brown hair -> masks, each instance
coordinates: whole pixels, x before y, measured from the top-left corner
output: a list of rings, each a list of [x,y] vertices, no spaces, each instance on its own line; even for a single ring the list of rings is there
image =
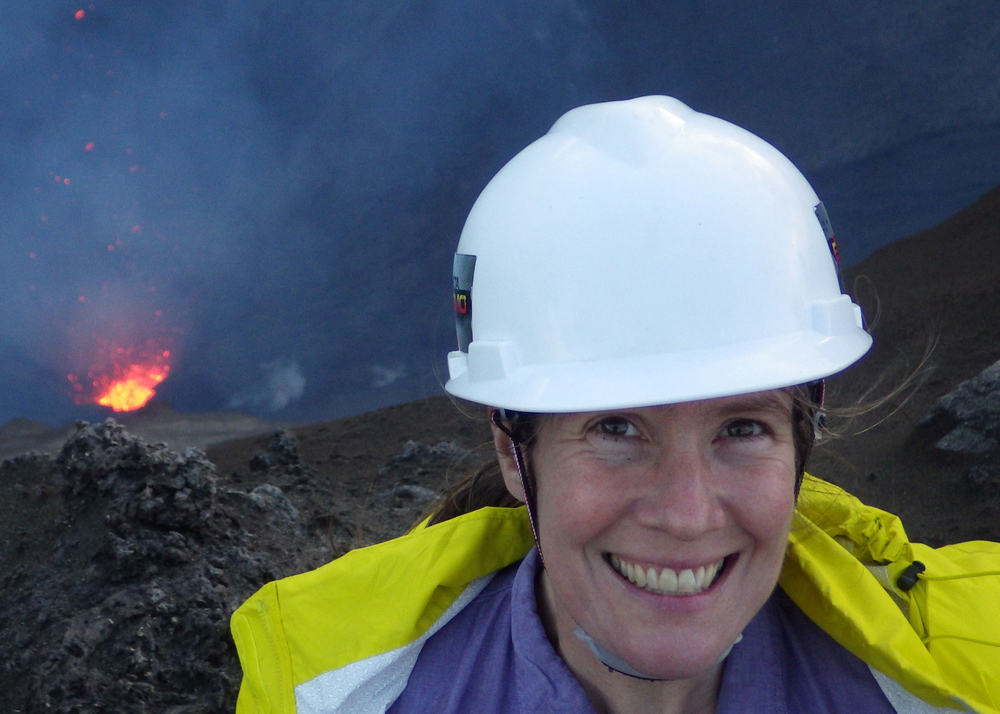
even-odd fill
[[[514,508],[524,504],[508,492],[499,462],[494,456],[472,474],[464,478],[446,490],[424,513],[420,520],[428,519],[428,525],[433,525],[485,507],[497,507]],[[795,491],[797,496],[815,439],[816,425],[815,415],[820,411],[819,398],[815,384],[793,386],[787,389],[792,399],[792,424],[796,474]],[[517,420],[510,425],[515,439],[524,447],[525,451],[529,451],[539,428],[539,414],[519,413]]]

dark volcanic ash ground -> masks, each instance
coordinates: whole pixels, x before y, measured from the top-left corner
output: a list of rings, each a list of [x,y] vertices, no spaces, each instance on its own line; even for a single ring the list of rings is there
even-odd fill
[[[226,637],[228,615],[244,594],[290,565],[281,535],[301,528],[298,514],[278,488],[261,487],[248,494],[219,488],[214,467],[201,452],[190,450],[181,455],[144,443],[110,420],[103,424],[81,427],[55,459],[34,454],[4,463],[2,479],[6,510],[19,509],[34,521],[34,532],[4,543],[4,561],[18,564],[5,573],[2,585],[6,606],[0,620],[2,631],[13,634],[0,644],[2,688],[11,711],[93,712],[118,710],[174,712],[232,710],[239,674],[233,666],[233,649]],[[261,527],[261,535],[253,535],[242,524],[249,521]]]
[[[298,442],[288,431],[237,443],[241,463],[230,464],[225,446],[216,457],[229,469],[221,479],[204,453],[191,448],[180,454],[138,439],[112,420],[93,425],[81,424],[56,457],[31,453],[5,461],[0,469],[0,498],[4,528],[0,559],[6,566],[0,579],[0,632],[0,712],[37,712],[232,712],[241,674],[228,629],[229,615],[242,601],[267,581],[313,568],[352,548],[399,535],[415,522],[454,464],[467,458],[472,450],[453,441],[428,444],[411,440],[398,445],[391,436],[363,454],[352,453],[352,432],[370,443],[370,432],[340,423],[344,435],[322,458],[342,479],[319,474],[301,461]],[[463,440],[472,447],[481,442],[471,421]],[[352,480],[352,462],[361,459],[363,477]],[[383,466],[368,469],[373,450]],[[327,428],[319,427],[325,445],[330,446]]]

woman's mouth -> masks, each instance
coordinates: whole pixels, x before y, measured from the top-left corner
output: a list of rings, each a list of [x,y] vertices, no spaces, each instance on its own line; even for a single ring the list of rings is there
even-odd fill
[[[696,568],[677,571],[667,568],[660,569],[641,566],[625,560],[611,553],[607,558],[614,569],[633,584],[650,592],[667,595],[697,595],[709,589],[725,567],[726,558],[721,558],[717,562]]]

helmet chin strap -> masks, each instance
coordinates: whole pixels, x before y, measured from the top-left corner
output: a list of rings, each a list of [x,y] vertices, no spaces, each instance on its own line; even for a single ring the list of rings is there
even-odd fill
[[[588,646],[592,654],[603,664],[613,671],[635,678],[648,681],[669,681],[645,674],[635,669],[623,660],[609,652],[586,633],[579,625],[574,631],[574,635]],[[741,633],[732,645],[725,650],[716,662],[721,663],[730,653],[735,645],[744,639]]]
[[[808,384],[810,395],[816,408],[812,416],[813,434],[814,440],[819,438],[825,425],[825,416],[823,410],[826,392],[826,382],[824,378]]]
[[[506,416],[506,410],[493,408],[490,412],[491,422],[510,439],[520,482],[521,484],[530,525],[541,565],[544,569],[544,564],[537,523],[535,496],[533,485],[528,477],[525,461],[519,440],[515,436],[512,429],[507,427],[503,421]]]

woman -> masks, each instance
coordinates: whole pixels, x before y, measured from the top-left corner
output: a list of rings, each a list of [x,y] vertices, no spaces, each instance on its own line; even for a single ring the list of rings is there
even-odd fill
[[[897,519],[803,473],[822,410],[823,379],[857,361],[871,346],[858,309],[840,289],[835,241],[822,205],[799,172],[774,148],[744,130],[660,96],[573,109],[506,166],[485,189],[469,216],[456,254],[454,281],[459,349],[449,355],[449,393],[489,407],[499,461],[457,490],[430,519],[403,538],[352,553],[316,571],[268,585],[233,615],[233,631],[245,670],[238,712],[697,712],[994,710],[1000,700],[1000,608],[995,593],[1000,546],[932,549],[909,543]]]

